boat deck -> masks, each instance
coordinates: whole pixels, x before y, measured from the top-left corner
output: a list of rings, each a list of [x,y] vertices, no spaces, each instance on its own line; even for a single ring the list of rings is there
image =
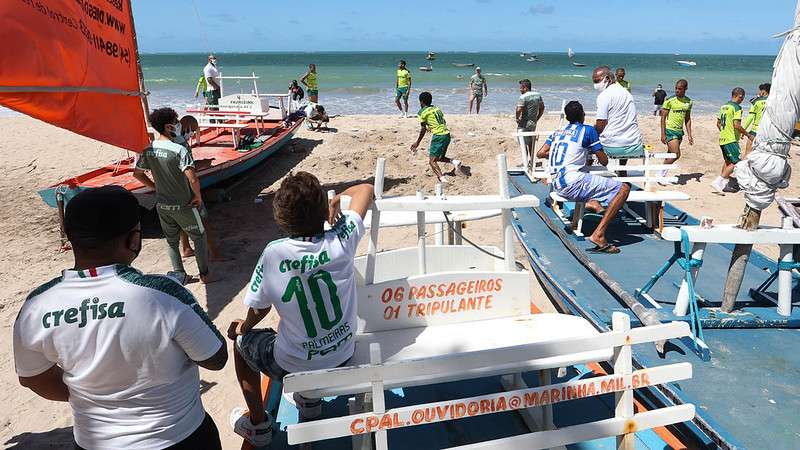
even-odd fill
[[[775,270],[777,263],[753,251],[737,302],[740,312],[731,318],[762,319],[776,323],[782,320],[784,328],[704,329],[705,341],[711,351],[711,362],[704,362],[694,353],[692,343],[670,342],[664,359],[660,358],[654,346],[640,346],[634,349],[634,357],[643,366],[689,361],[693,366],[693,378],[672,387],[679,398],[695,404],[700,418],[719,432],[719,437],[735,447],[768,448],[797,448],[800,425],[800,382],[800,330],[796,329],[800,314],[795,301],[795,313],[788,320],[776,315],[774,302],[755,301],[748,296],[748,288],[760,285],[769,274],[765,269]],[[579,262],[533,209],[517,209],[515,213],[515,225],[538,273],[551,276],[551,286],[567,290],[561,298],[576,315],[582,313],[601,329],[609,325],[613,311],[629,311],[621,301],[601,284],[590,270]],[[674,252],[674,243],[662,240],[624,210],[606,233],[622,252],[615,255],[587,253],[593,244],[572,234],[566,237],[633,296]],[[706,319],[716,318],[728,267],[732,246],[708,244],[695,289],[702,301],[698,303]],[[649,293],[663,306],[657,310],[660,321],[677,320],[671,311],[684,273],[676,263]],[[547,185],[533,183],[521,173],[511,173],[511,195],[535,194],[544,202],[548,194]],[[697,223],[696,219],[667,204],[665,213],[666,227]],[[564,224],[549,207],[543,206],[539,209],[550,222],[563,229]],[[584,218],[584,233],[589,234],[599,219]],[[794,299],[800,298],[796,279],[793,286]],[[630,203],[635,212],[638,205]]]

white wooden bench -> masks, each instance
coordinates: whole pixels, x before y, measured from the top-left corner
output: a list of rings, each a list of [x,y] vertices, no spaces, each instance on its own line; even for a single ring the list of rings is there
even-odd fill
[[[498,156],[500,195],[443,197],[433,196],[382,198],[384,160],[379,159],[376,174],[376,198],[371,218],[370,243],[367,255],[356,259],[359,322],[355,353],[345,367],[289,374],[282,380],[285,393],[298,392],[309,398],[338,395],[358,395],[350,401],[350,415],[287,426],[288,444],[298,444],[344,436],[354,437],[354,448],[371,448],[370,433],[374,433],[378,450],[388,449],[387,430],[491,413],[501,409],[484,405],[503,403],[503,410],[519,410],[531,430],[553,430],[552,404],[571,399],[616,392],[618,404],[614,421],[641,420],[642,424],[658,426],[692,419],[694,406],[684,405],[633,415],[633,389],[691,377],[691,366],[686,363],[632,372],[630,345],[686,336],[690,330],[684,322],[630,330],[629,316],[616,312],[613,332],[599,333],[582,317],[553,314],[531,314],[530,274],[515,267],[509,208],[537,206],[536,196],[509,197],[505,155]],[[466,211],[492,208],[502,209],[504,250],[484,246],[485,253],[471,246],[426,246],[424,236],[425,213],[433,211]],[[487,395],[386,410],[385,389],[427,385],[501,375],[503,391]],[[377,239],[383,211],[417,211],[419,246],[377,253]],[[551,385],[550,370],[580,363],[603,361],[614,360],[614,375]],[[633,436],[630,429],[619,431],[615,421],[601,430],[632,444]],[[539,387],[527,387],[520,373],[539,370]],[[424,414],[426,408],[451,408],[454,414],[441,417]],[[567,429],[558,431],[556,438],[570,440]],[[566,398],[557,398],[552,392],[563,387]],[[591,429],[597,422],[585,426]]]
[[[792,280],[793,246],[800,244],[800,229],[794,228],[790,217],[784,217],[783,222],[784,227],[764,226],[759,226],[757,230],[749,231],[741,229],[732,224],[715,225],[710,228],[702,228],[698,226],[684,226],[680,228],[670,227],[663,229],[662,238],[671,241],[682,241],[682,231],[686,232],[688,239],[692,244],[691,251],[691,259],[702,261],[705,248],[708,243],[733,244],[771,244],[779,246],[778,301],[777,314],[787,317],[791,315],[792,303],[791,295],[792,291]],[[681,284],[673,312],[678,316],[684,316],[688,314],[689,300],[688,280],[684,279]],[[697,277],[701,267],[695,267],[691,272],[693,283]]]
[[[645,203],[645,218],[641,218],[633,211],[626,207],[626,211],[632,215],[649,228],[656,229],[660,231],[664,230],[664,202],[685,201],[690,200],[690,196],[685,193],[677,191],[652,191],[638,190],[630,192],[628,197],[627,202]],[[571,229],[577,234],[581,232],[585,207],[585,202],[575,202],[575,207],[570,222]],[[551,201],[563,203],[572,201],[553,191],[549,194]]]

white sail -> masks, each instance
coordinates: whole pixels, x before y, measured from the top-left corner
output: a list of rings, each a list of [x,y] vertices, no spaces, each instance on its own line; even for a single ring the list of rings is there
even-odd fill
[[[570,48],[568,48],[568,53],[567,51],[568,57],[568,58],[572,59],[574,57],[574,53],[572,49]]]
[[[734,175],[745,194],[745,200],[750,207],[759,210],[764,210],[773,202],[776,190],[788,187],[791,174],[791,168],[787,160],[793,130],[800,116],[800,45],[800,1],[798,1],[795,13],[794,28],[785,33],[785,40],[775,60],[771,91],[752,151],[748,157],[736,165]]]

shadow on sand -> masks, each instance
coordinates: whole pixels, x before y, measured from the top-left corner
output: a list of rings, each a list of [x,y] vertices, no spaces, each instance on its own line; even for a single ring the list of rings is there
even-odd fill
[[[4,448],[8,449],[23,450],[54,449],[70,449],[74,448],[73,427],[63,427],[44,432],[25,432],[12,437],[4,443]]]

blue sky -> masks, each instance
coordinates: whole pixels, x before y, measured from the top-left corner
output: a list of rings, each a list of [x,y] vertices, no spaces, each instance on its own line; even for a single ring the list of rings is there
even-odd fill
[[[580,52],[775,54],[780,42],[769,37],[790,27],[795,4],[794,0],[609,0],[605,1],[569,0],[522,1],[510,0],[412,0],[396,1],[374,0],[285,1],[265,0],[134,0],[134,11],[140,52],[324,51],[531,51],[536,52],[563,51],[569,46]]]

